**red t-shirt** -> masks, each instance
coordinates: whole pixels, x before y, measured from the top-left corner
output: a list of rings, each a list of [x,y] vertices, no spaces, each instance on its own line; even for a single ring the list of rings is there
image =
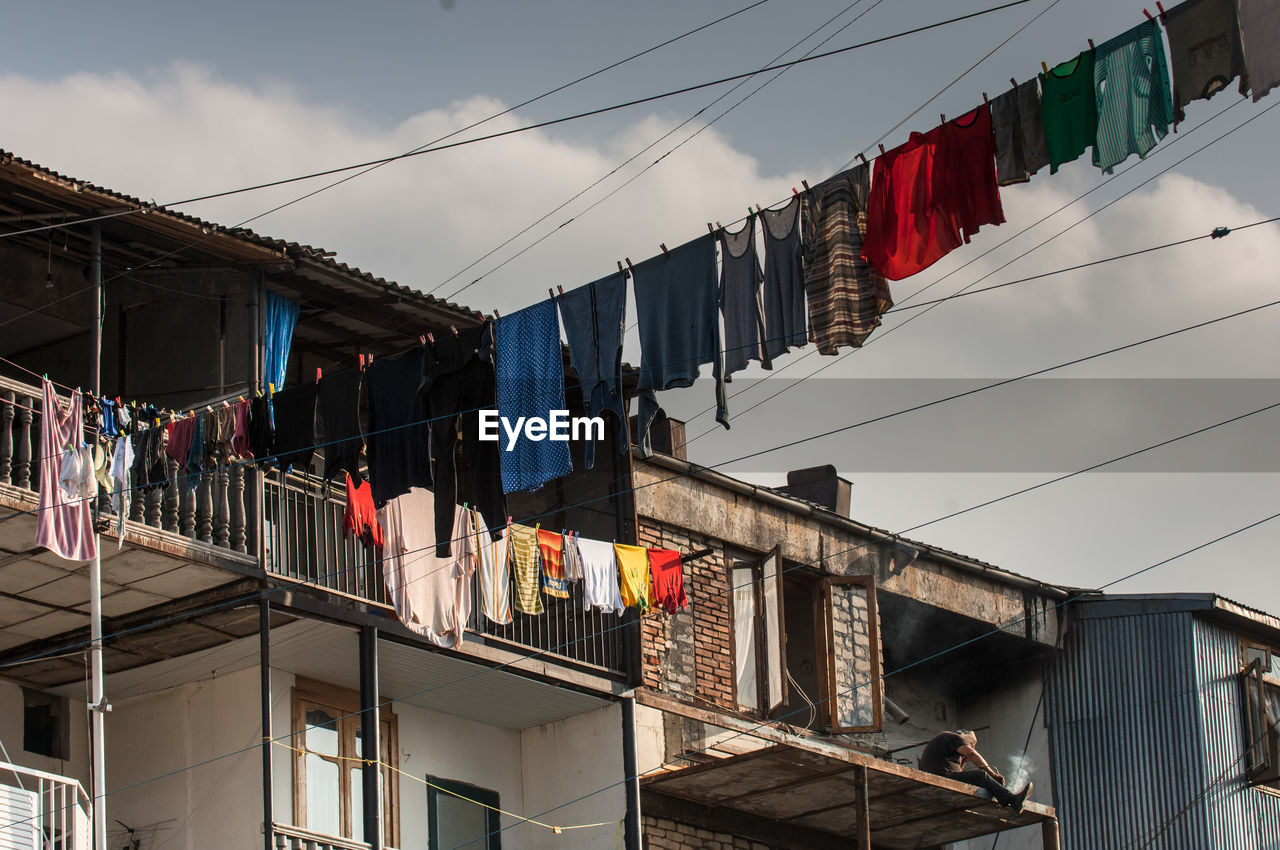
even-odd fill
[[[661,549],[649,549],[648,554],[654,592],[655,603],[670,614],[688,605],[684,587],[682,562],[679,551]]]
[[[997,225],[1005,222],[996,173],[994,138],[989,104],[984,104],[943,125],[944,160],[939,160],[939,166],[944,168],[939,181],[945,183],[944,206],[956,215],[961,234],[966,244],[983,223]]]
[[[938,184],[944,172],[939,166],[940,155],[945,163],[944,128],[940,126],[924,134],[912,133],[907,143],[876,158],[867,216],[868,222],[861,255],[888,279],[897,280],[911,276],[930,266],[961,243],[957,223],[948,212],[946,187]]]

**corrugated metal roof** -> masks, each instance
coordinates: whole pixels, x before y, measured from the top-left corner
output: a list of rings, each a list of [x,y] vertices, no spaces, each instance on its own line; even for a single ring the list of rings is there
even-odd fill
[[[88,194],[99,195],[134,210],[126,215],[165,216],[197,228],[211,236],[217,235],[243,242],[295,260],[305,260],[320,264],[345,277],[384,289],[389,293],[432,309],[443,309],[481,321],[484,314],[464,305],[436,298],[409,287],[337,260],[334,252],[304,243],[289,241],[259,234],[248,228],[227,226],[194,216],[81,179],[70,177],[4,150],[0,150],[0,166],[31,170],[33,177],[82,197]],[[117,208],[99,210],[98,215],[124,211]]]

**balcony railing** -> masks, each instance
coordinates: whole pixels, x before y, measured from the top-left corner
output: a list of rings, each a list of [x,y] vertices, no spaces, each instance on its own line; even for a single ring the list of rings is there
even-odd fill
[[[124,494],[124,514],[128,519],[146,526],[181,535],[194,541],[250,555],[256,550],[257,529],[252,500],[255,488],[250,486],[246,495],[246,485],[254,480],[251,468],[243,464],[222,465],[206,470],[194,480],[194,487],[187,486],[188,478],[178,479],[178,464],[166,455],[165,460],[169,486],[145,492],[136,488]],[[0,483],[35,492],[39,486],[39,458],[42,394],[38,388],[0,377]],[[96,435],[86,431],[86,441],[94,439]]]
[[[272,824],[274,847],[278,850],[369,850],[369,844],[351,839],[339,838],[318,833],[290,825]]]
[[[0,762],[0,847],[27,848],[34,850],[89,850],[91,839],[92,804],[87,794],[76,780],[7,763]]]
[[[344,488],[337,484],[326,486],[319,479],[275,470],[261,472],[256,466],[239,462],[203,470],[192,489],[175,461],[165,456],[169,486],[146,492],[136,489],[124,495],[124,515],[133,522],[187,538],[193,542],[260,557],[266,572],[356,599],[390,608],[377,551],[343,535],[342,520],[346,505]],[[533,617],[514,612],[514,622],[503,627],[490,622],[479,609],[480,589],[478,574],[473,584],[473,611],[467,627],[492,643],[517,652],[534,653],[617,678],[626,671],[622,623],[615,615],[583,610],[580,586],[571,585],[569,600],[545,598],[546,614]],[[0,377],[0,483],[35,492],[38,488],[41,392],[34,387]]]

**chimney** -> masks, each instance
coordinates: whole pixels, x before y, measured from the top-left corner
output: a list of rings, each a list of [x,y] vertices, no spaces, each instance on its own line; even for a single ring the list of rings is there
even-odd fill
[[[824,465],[787,472],[787,485],[778,489],[784,493],[819,505],[845,517],[850,517],[851,507],[851,482],[837,475],[837,469],[832,465]]]
[[[653,421],[650,431],[651,448],[656,453],[661,453],[683,460],[687,460],[685,440],[685,422],[667,417],[660,409]],[[633,445],[639,445],[638,417],[634,415],[630,417],[631,438]]]

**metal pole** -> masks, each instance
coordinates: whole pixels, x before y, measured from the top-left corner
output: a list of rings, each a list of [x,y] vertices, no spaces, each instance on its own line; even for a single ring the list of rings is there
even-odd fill
[[[625,785],[626,809],[625,813],[624,832],[626,850],[641,850],[640,807],[640,791],[637,760],[635,717],[635,697],[625,697],[622,701],[623,751],[623,765]]]
[[[377,630],[374,626],[366,625],[361,628],[359,641],[362,736],[362,751],[360,755],[364,760],[362,771],[364,841],[371,850],[382,850],[383,842],[381,819],[382,804],[379,789],[381,769],[380,763],[381,751],[379,713]]]
[[[273,732],[271,711],[270,604],[265,596],[260,599],[259,610],[261,720],[262,732],[262,793],[264,850],[273,850],[273,786],[272,748]]]
[[[106,834],[105,775],[105,712],[111,710],[105,699],[103,674],[102,625],[101,561],[100,555],[101,539],[95,530],[94,556],[90,569],[91,639],[90,655],[91,667],[91,704],[90,709],[92,752],[93,825],[95,850],[107,850]],[[94,356],[91,380],[95,397],[101,395],[101,361],[103,304],[101,226],[95,222],[91,227],[91,278],[94,295],[94,321],[92,332]]]

